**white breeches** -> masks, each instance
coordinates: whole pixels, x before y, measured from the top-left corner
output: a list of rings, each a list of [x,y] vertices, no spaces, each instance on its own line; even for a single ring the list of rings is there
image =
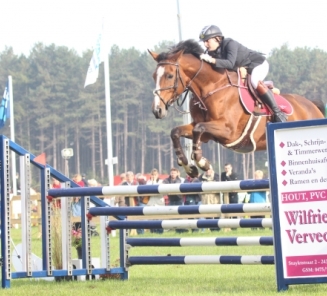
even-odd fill
[[[267,75],[269,71],[269,64],[266,59],[263,63],[257,66],[252,70],[251,79],[251,83],[255,90],[257,88],[258,84],[259,81],[263,81]]]

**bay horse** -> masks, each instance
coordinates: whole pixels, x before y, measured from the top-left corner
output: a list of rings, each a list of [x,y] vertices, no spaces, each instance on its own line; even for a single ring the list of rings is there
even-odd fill
[[[158,54],[148,50],[152,57],[158,64],[153,76],[155,82],[154,99],[152,105],[152,111],[156,119],[162,119],[167,115],[169,107],[178,100],[179,96],[188,89],[193,95],[189,103],[189,109],[193,121],[189,124],[175,127],[171,131],[171,137],[177,160],[178,165],[183,166],[186,173],[192,177],[198,176],[198,167],[204,171],[209,170],[210,162],[202,155],[201,144],[212,140],[219,143],[225,147],[241,153],[264,150],[266,149],[266,124],[271,121],[271,116],[257,116],[248,112],[243,106],[240,100],[239,90],[240,86],[237,82],[238,77],[236,72],[230,72],[225,69],[213,70],[210,64],[202,61],[199,57],[204,51],[196,40],[188,40],[180,42],[168,51]],[[293,113],[288,117],[288,121],[293,121],[324,118],[324,103],[320,100],[313,101],[296,94],[281,94],[293,106]],[[197,165],[189,164],[180,142],[181,137],[192,139],[193,143],[191,157]]]

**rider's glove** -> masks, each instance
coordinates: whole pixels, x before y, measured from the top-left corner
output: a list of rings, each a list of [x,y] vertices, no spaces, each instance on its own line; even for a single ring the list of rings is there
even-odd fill
[[[215,59],[213,58],[208,54],[202,54],[200,55],[200,59],[201,59],[209,63],[215,64],[213,63],[215,63]]]

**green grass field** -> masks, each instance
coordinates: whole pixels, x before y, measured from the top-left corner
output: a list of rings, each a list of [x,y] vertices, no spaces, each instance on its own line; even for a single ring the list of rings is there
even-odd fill
[[[147,266],[132,266],[129,270],[129,280],[125,281],[111,279],[111,280],[51,282],[42,280],[30,279],[17,279],[11,280],[11,288],[0,291],[2,296],[11,295],[76,295],[80,296],[89,295],[97,296],[102,295],[168,295],[172,296],[201,295],[278,295],[276,285],[274,265],[161,265],[155,266],[149,265]],[[273,246],[221,247],[142,247],[130,249],[130,256],[139,255],[223,255],[273,255]],[[193,236],[202,237],[231,236],[271,236],[271,229],[253,231],[245,229],[238,229],[237,231],[223,232],[211,232],[207,230],[203,233],[186,233],[179,236],[172,231],[166,232],[159,237],[189,237]],[[327,284],[317,284],[315,285],[299,285],[289,286],[289,290],[282,293],[289,295],[327,295]],[[32,231],[32,247],[35,254],[41,257],[41,239],[37,238],[38,230],[35,226]],[[117,237],[111,238],[111,259],[113,264],[119,260],[118,246],[118,232]],[[100,237],[92,237],[92,257],[100,257]],[[12,228],[12,237],[15,244],[20,243],[20,231]],[[156,237],[160,236],[146,232],[143,237]],[[72,250],[74,256],[76,250]]]

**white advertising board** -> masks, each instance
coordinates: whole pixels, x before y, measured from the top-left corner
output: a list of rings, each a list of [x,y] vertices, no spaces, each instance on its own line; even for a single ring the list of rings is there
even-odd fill
[[[327,120],[322,120],[281,124],[279,128],[271,124],[268,128],[267,134],[273,214],[275,258],[277,281],[282,278],[282,286],[291,283],[309,283],[311,277],[313,282],[325,282],[327,274]],[[287,279],[296,279],[296,281],[287,281]]]

